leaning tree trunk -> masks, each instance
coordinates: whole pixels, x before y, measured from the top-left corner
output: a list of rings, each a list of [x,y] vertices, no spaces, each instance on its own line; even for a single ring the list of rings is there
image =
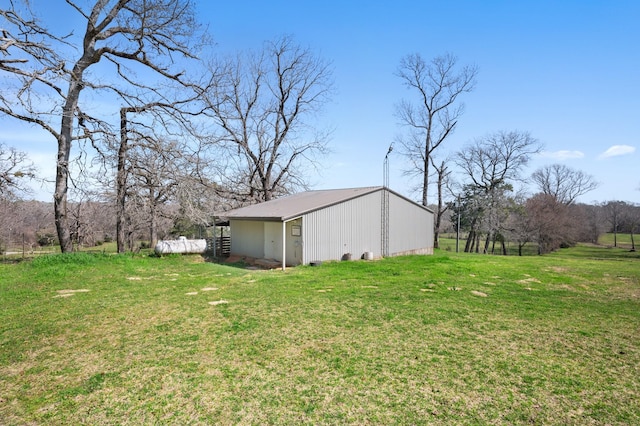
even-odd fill
[[[68,253],[73,251],[73,245],[69,226],[67,198],[68,194],[69,164],[71,147],[73,123],[77,106],[79,95],[83,85],[80,84],[81,76],[81,71],[74,72],[75,79],[70,82],[69,91],[63,110],[61,125],[61,130],[58,140],[58,147],[56,169],[56,174],[54,196],[54,211],[55,223],[60,246],[61,252]]]
[[[491,231],[488,231],[485,241],[483,250],[483,254],[488,254],[489,252],[489,247],[491,239],[492,233]]]
[[[100,58],[94,56],[95,50],[95,39],[92,42],[85,44],[83,55],[73,68],[66,98],[62,111],[61,129],[58,139],[57,165],[54,195],[54,209],[55,223],[61,250],[64,254],[73,251],[73,245],[69,227],[67,205],[69,170],[69,165],[74,121],[76,114],[80,93],[83,88],[83,72],[93,63],[97,62]]]

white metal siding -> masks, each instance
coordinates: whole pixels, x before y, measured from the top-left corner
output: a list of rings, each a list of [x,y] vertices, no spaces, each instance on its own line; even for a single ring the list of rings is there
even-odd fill
[[[366,252],[372,252],[374,257],[382,257],[382,225],[383,189],[308,213],[288,222],[286,226],[286,264],[309,263],[316,260],[338,260],[348,253],[355,259],[359,258]],[[410,201],[393,193],[389,193],[389,255],[396,255],[414,253],[429,254],[433,253],[433,232],[434,218],[433,213]],[[243,220],[231,220],[232,238],[231,253],[258,258],[271,258],[282,261],[282,222]],[[294,224],[301,227],[301,236],[293,236],[292,229]]]
[[[381,191],[372,193],[309,213],[303,216],[302,226],[304,250],[303,263],[307,263],[317,260],[339,260],[345,253],[350,253],[353,258],[360,258],[364,252],[372,252],[375,257],[381,256]]]
[[[389,252],[391,256],[395,255],[412,253],[429,254],[433,254],[433,238],[434,216],[431,212],[396,195],[391,193],[389,197]]]
[[[234,220],[230,220],[231,234],[231,254],[247,256],[257,258],[263,258],[265,241],[264,234],[264,222],[258,221]]]

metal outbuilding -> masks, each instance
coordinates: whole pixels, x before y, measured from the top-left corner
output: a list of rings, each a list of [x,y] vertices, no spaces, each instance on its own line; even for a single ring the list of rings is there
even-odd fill
[[[407,254],[432,254],[434,237],[434,215],[432,211],[385,187],[366,187],[345,189],[308,191],[261,203],[232,210],[220,215],[229,220],[231,232],[231,254],[259,259],[272,259],[284,266],[306,264],[318,261],[346,259],[351,257],[368,259]]]

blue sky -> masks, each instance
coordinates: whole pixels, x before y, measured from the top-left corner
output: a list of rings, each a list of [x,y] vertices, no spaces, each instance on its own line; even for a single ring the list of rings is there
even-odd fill
[[[592,175],[601,187],[582,197],[583,202],[600,202],[616,199],[640,203],[640,47],[640,2],[634,0],[610,1],[479,1],[288,1],[282,0],[221,2],[200,0],[198,4],[200,19],[209,26],[219,52],[226,53],[244,49],[259,49],[263,42],[287,33],[333,64],[336,93],[319,120],[320,125],[335,128],[331,142],[333,153],[323,160],[322,173],[311,178],[316,188],[381,185],[384,156],[391,141],[402,132],[394,115],[395,104],[411,96],[394,73],[402,56],[417,52],[427,59],[449,52],[457,56],[460,64],[476,64],[479,69],[476,89],[462,98],[467,107],[455,133],[436,152],[440,159],[452,154],[474,139],[496,131],[527,131],[544,145],[546,151],[533,160],[527,174],[541,166],[558,162]],[[25,135],[31,128],[18,128],[1,120],[0,140],[11,144],[17,140],[23,141],[22,148],[39,159],[51,156],[56,142]],[[411,191],[412,184],[401,174],[405,161],[393,153],[390,159],[390,187],[415,199]]]
[[[201,3],[200,7],[220,50],[257,47],[263,41],[287,32],[333,63],[337,92],[324,117],[335,129],[332,142],[333,154],[325,160],[325,173],[315,178],[319,188],[381,184],[383,160],[390,142],[402,131],[394,115],[394,106],[402,99],[411,96],[394,74],[402,55],[417,52],[427,59],[448,52],[457,56],[461,64],[475,64],[480,68],[476,90],[464,97],[466,111],[457,130],[437,154],[445,158],[474,139],[499,130],[527,131],[545,145],[545,152],[531,163],[531,171],[543,165],[559,162],[593,175],[601,185],[599,189],[584,196],[581,201],[587,202],[617,199],[640,202],[639,146],[640,135],[640,1],[392,1],[352,1],[294,2],[290,1]],[[390,187],[409,195],[412,186],[402,174],[404,159],[392,155],[390,162]]]

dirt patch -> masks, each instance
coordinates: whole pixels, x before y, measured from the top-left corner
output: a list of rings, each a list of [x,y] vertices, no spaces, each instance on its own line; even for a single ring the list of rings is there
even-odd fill
[[[471,293],[472,294],[476,296],[483,297],[487,297],[489,296],[485,293],[480,291],[472,290]]]
[[[569,271],[569,268],[565,267],[557,266],[554,266],[546,268],[547,270],[552,271],[558,273],[565,273]]]
[[[532,277],[521,280],[517,281],[517,282],[521,284],[536,283],[540,283],[541,281],[535,278]]]
[[[199,293],[197,292],[187,292],[189,293],[185,293],[185,295],[191,296],[196,295]]]
[[[91,291],[87,289],[78,289],[74,290],[70,289],[66,289],[64,290],[58,290],[56,291],[57,295],[53,297],[56,298],[63,298],[70,297],[76,294],[77,293],[83,293]]]
[[[200,290],[205,292],[208,291],[216,291],[220,289],[216,287],[204,287],[206,288],[203,288]]]
[[[576,290],[568,284],[561,284],[556,286],[555,287],[555,288],[563,290],[572,291]]]

